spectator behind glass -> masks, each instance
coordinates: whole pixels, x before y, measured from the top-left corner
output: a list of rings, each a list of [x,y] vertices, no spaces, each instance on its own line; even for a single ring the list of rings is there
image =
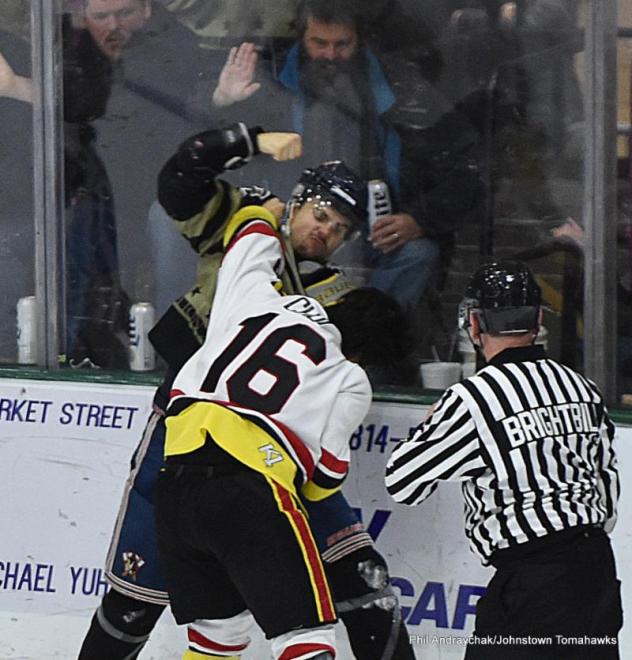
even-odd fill
[[[577,4],[566,0],[526,0],[522,2],[504,2],[500,0],[460,1],[450,3],[453,11],[442,42],[448,49],[444,88],[477,128],[483,145],[487,200],[484,230],[478,235],[482,254],[514,253],[529,246],[544,256],[550,228],[563,223],[566,216],[581,217],[583,193],[582,119],[583,102],[574,61],[575,54],[582,48],[583,38],[579,25]],[[581,311],[573,306],[578,283],[575,255],[567,253],[547,261],[546,269],[563,276],[563,304],[560,322],[559,359],[568,366],[578,365],[576,321]]]
[[[83,5],[82,20],[101,52],[112,60],[118,60],[121,56],[123,50],[136,31],[140,31],[151,16],[151,5],[150,0],[84,0],[78,4]]]
[[[124,224],[124,234],[138,233],[138,217],[146,218],[154,193],[156,173],[148,164],[163,161],[169,153],[176,127],[163,116],[178,117],[183,135],[191,131],[191,125],[186,117],[185,92],[192,93],[198,72],[190,53],[198,52],[189,32],[179,26],[165,9],[147,0],[77,0],[67,5],[74,11],[64,17],[63,41],[64,69],[65,168],[67,221],[67,352],[72,364],[95,364],[102,367],[124,368],[127,364],[124,336],[127,324],[128,299],[120,284],[112,185],[108,174],[113,172],[119,210],[118,229]],[[16,77],[6,62],[0,62],[3,88],[10,82],[14,98],[30,102],[31,88],[30,78]],[[140,261],[136,253],[129,258],[129,251],[143,242],[124,236],[127,261]],[[101,118],[98,127],[105,134],[98,141],[94,123]],[[156,146],[163,135],[167,150],[161,152]],[[134,172],[135,186],[129,186],[130,171]],[[121,104],[121,95],[130,102],[125,108]],[[100,157],[106,155],[107,169]],[[162,116],[154,108],[164,109]]]
[[[485,140],[489,161],[486,165],[490,178],[490,191],[494,196],[494,205],[489,208],[498,218],[533,218],[561,221],[568,215],[577,215],[581,209],[576,202],[581,199],[583,101],[573,58],[582,46],[581,32],[578,28],[577,4],[564,0],[527,0],[523,2],[503,2],[499,0],[482,0],[476,3],[462,0],[449,3],[454,9],[446,25],[443,42],[448,50],[443,86],[449,96],[457,100]],[[539,239],[544,238],[549,227],[543,225]]]
[[[628,279],[629,275],[629,269],[623,269],[618,275],[616,292],[617,310],[617,372],[618,388],[626,393],[632,392],[632,288]],[[585,235],[584,228],[573,219],[569,217],[561,224],[550,231],[552,235],[560,245],[560,247],[576,250],[582,257],[585,249]],[[577,310],[583,310],[583,271],[579,276],[579,286],[571,293],[574,297],[573,304]],[[624,232],[618,232],[618,246],[624,245],[627,239]],[[583,333],[578,332],[579,351],[582,352]],[[584,324],[578,324],[582,330]]]
[[[383,65],[364,40],[362,19],[364,7],[355,3],[330,0],[308,0],[300,4],[297,16],[299,39],[290,50],[275,79],[270,75],[257,78],[257,52],[254,45],[246,42],[231,50],[213,94],[213,101],[219,115],[230,121],[237,117],[252,122],[260,122],[271,129],[289,125],[304,136],[304,157],[288,166],[285,182],[293,180],[297,172],[288,172],[291,167],[300,168],[330,159],[341,158],[367,179],[385,179],[389,185],[395,212],[377,221],[369,233],[370,244],[360,258],[364,264],[372,266],[371,285],[393,294],[403,304],[413,306],[419,301],[436,272],[439,262],[439,248],[425,217],[413,215],[420,207],[418,185],[401,186],[401,164],[402,146],[399,135],[389,120],[389,113],[398,107],[397,86],[388,79]],[[426,98],[419,100],[427,115],[435,119],[448,110],[447,106],[430,85],[425,85]],[[266,180],[265,184],[283,197],[290,192],[281,182]],[[336,255],[336,260],[344,264],[358,256]],[[415,191],[415,199],[407,199],[401,194],[404,188]]]
[[[70,15],[65,15],[63,25],[65,175],[67,306],[67,351],[71,366],[99,366],[109,368],[125,368],[127,364],[125,336],[127,327],[128,299],[120,284],[116,223],[112,188],[109,177],[96,145],[96,131],[91,123],[105,114],[111,89],[112,73],[111,59],[102,49],[90,30],[73,28]]]
[[[197,37],[178,22],[173,14],[160,3],[149,0],[84,0],[82,9],[75,16],[75,20],[87,28],[102,52],[112,63],[112,89],[106,113],[94,124],[98,131],[97,142],[110,176],[115,196],[121,255],[121,274],[126,287],[135,300],[152,300],[153,281],[151,275],[155,253],[139,235],[143,235],[150,208],[155,199],[155,184],[159,164],[168,159],[174,143],[181,141],[192,132],[207,127],[208,107],[210,103],[210,91],[206,85],[206,99],[200,99],[200,107],[195,106],[207,67],[206,57],[198,46]],[[187,281],[185,289],[175,292],[178,296],[192,284]]]
[[[66,297],[67,319],[66,350],[71,365],[92,364],[100,366],[121,368],[127,365],[125,345],[118,337],[126,330],[126,297],[119,284],[116,231],[111,187],[106,171],[94,146],[95,134],[90,122],[104,113],[111,86],[111,67],[109,61],[99,50],[88,31],[72,28],[70,16],[66,15],[63,22],[64,144],[66,231]],[[8,61],[0,56],[0,92],[3,97],[31,104],[32,100],[32,82],[30,77],[16,74]],[[17,133],[14,125],[14,135],[28,135],[29,131]],[[16,189],[23,188],[24,180]]]
[[[14,362],[16,358],[16,306],[20,297],[34,294],[34,236],[32,192],[32,109],[23,101],[31,101],[29,44],[14,35],[0,30],[0,220],[2,231],[0,242],[0,275],[3,284],[0,293],[0,360],[4,362]]]

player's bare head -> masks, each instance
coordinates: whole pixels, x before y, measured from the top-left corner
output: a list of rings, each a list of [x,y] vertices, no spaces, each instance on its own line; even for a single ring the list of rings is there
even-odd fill
[[[151,0],[83,0],[83,17],[87,28],[98,46],[103,53],[112,59],[117,59],[134,33],[142,28],[151,15]]]
[[[360,287],[347,293],[334,304],[326,307],[330,320],[341,331],[342,341],[342,351],[346,357],[364,366],[386,366],[401,362],[410,349],[411,339],[409,324],[404,309],[393,297],[377,289],[369,287]]]
[[[326,261],[345,239],[360,228],[366,225],[367,215],[367,183],[339,161],[330,161],[312,169],[305,170],[293,191],[288,205],[289,213],[289,226],[292,245],[298,258],[303,260]]]
[[[351,59],[357,52],[359,47],[362,15],[361,8],[355,0],[303,0],[299,6],[296,20],[298,32],[301,36],[301,42],[305,52],[309,58],[314,60],[345,61]]]
[[[462,328],[468,328],[474,317],[478,333],[502,337],[532,335],[537,332],[540,320],[541,290],[529,268],[525,263],[517,260],[499,260],[482,265],[472,276],[468,284],[459,312],[459,322]]]

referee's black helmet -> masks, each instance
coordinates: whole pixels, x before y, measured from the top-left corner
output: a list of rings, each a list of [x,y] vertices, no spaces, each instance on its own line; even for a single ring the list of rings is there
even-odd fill
[[[541,303],[541,289],[527,265],[521,261],[508,259],[495,261],[482,265],[472,276],[466,289],[464,299],[459,310],[459,326],[466,329],[469,325],[469,315],[472,311],[478,319],[481,332],[496,335],[518,334],[536,331],[539,325],[539,315]]]
[[[301,204],[310,201],[324,205],[330,205],[353,223],[354,229],[360,229],[366,226],[368,215],[368,191],[367,182],[361,178],[341,161],[328,161],[314,168],[305,169],[292,192],[290,202]]]

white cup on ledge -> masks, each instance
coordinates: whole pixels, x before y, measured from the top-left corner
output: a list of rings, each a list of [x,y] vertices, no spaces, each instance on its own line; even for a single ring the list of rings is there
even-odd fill
[[[462,364],[458,362],[448,362],[437,361],[433,362],[421,363],[420,368],[422,386],[427,389],[432,389],[443,390],[452,385],[460,381]]]

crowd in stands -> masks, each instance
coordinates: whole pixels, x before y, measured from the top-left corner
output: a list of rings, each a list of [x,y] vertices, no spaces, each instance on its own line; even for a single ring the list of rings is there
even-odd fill
[[[332,256],[357,283],[370,284],[395,296],[408,310],[418,339],[413,360],[456,357],[450,292],[460,290],[459,274],[496,253],[509,254],[557,240],[551,232],[572,217],[581,225],[582,157],[582,93],[575,59],[582,46],[577,4],[566,0],[464,0],[411,2],[404,0],[205,3],[201,0],[66,0],[62,21],[66,274],[66,351],[71,365],[127,369],[126,318],[132,301],[150,301],[160,311],[190,287],[197,266],[193,254],[173,229],[155,194],[159,170],[177,145],[197,131],[241,121],[248,125],[303,134],[303,158],[265,170],[257,164],[227,176],[236,185],[260,185],[286,201],[302,169],[338,158],[367,181],[385,181],[390,194],[391,211],[367,225]],[[19,298],[32,292],[32,217],[30,132],[29,61],[27,2],[12,0],[3,4],[5,30],[0,36],[0,86],[3,140],[0,152],[4,206],[6,264],[25,273],[3,294],[1,314],[11,319]],[[535,252],[538,269],[556,285],[559,273],[567,269],[568,250],[546,250],[545,264]],[[15,341],[12,331],[0,337],[1,359],[10,362]],[[417,374],[397,365],[402,382],[413,384]],[[581,317],[581,301],[567,296],[577,318]],[[559,344],[577,344],[579,336],[558,336]]]

